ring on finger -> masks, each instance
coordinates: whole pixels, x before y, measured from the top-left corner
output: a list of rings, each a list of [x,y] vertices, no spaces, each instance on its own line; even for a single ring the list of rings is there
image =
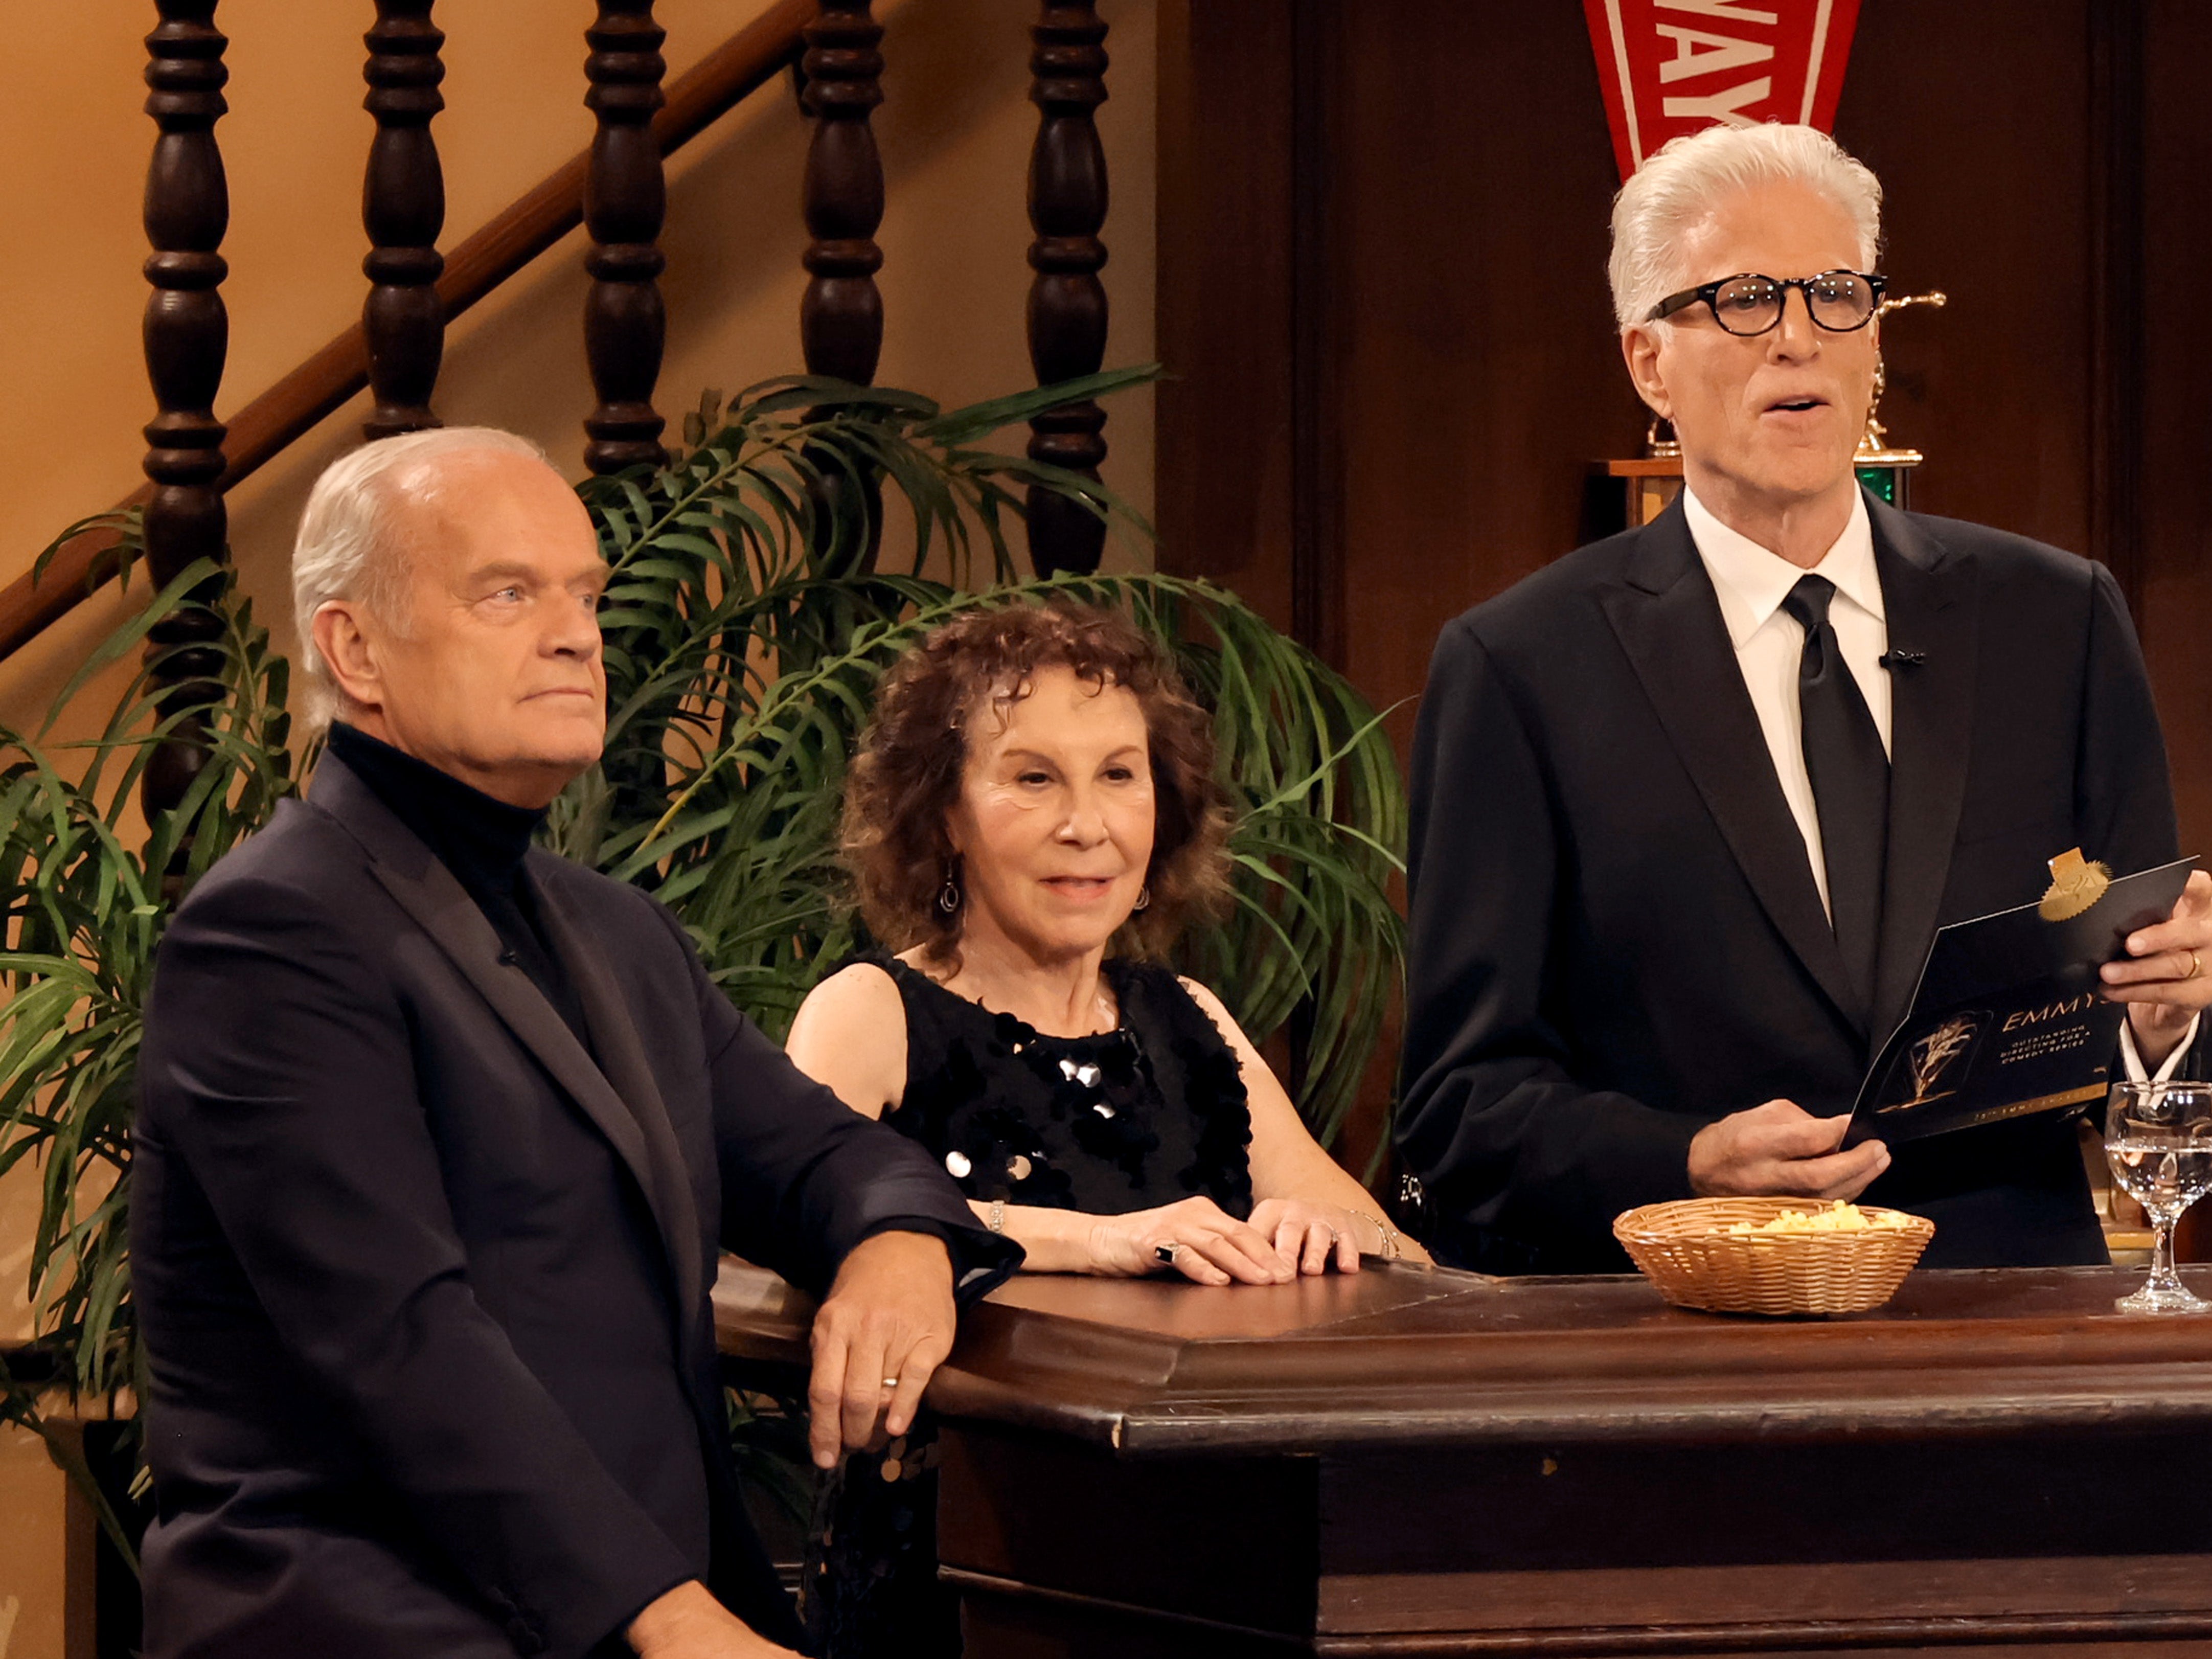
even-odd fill
[[[901,1386],[902,1379],[897,1376],[888,1376],[883,1379],[883,1386],[887,1389],[895,1389]]]
[[[2180,976],[2183,981],[2193,980],[2200,975],[2203,965],[2197,950],[2191,949],[2188,952],[2191,961],[2191,968],[2187,973]]]
[[[1158,1261],[1166,1265],[1173,1265],[1177,1252],[1182,1246],[1179,1243],[1157,1245],[1154,1249],[1154,1255]]]

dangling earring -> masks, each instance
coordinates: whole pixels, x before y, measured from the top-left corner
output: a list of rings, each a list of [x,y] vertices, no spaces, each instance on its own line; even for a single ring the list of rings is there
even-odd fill
[[[1141,912],[1147,908],[1152,900],[1148,884],[1141,887],[1133,907],[1133,912]]]
[[[948,917],[957,913],[962,902],[962,893],[956,879],[953,866],[948,866],[945,881],[936,897],[937,908],[945,915]]]

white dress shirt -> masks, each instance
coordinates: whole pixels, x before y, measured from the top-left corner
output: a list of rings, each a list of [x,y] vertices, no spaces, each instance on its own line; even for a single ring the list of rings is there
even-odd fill
[[[1806,632],[1782,604],[1807,572],[1718,520],[1686,486],[1682,497],[1691,534],[1718,598],[1721,611],[1786,801],[1805,843],[1813,877],[1825,908],[1830,899],[1814,791],[1803,754],[1798,675]],[[1886,616],[1863,494],[1854,491],[1852,513],[1840,536],[1810,571],[1828,580],[1838,590],[1827,612],[1844,658],[1887,753],[1891,747],[1891,687],[1879,659],[1887,649]]]
[[[1715,590],[1723,620],[1786,802],[1803,838],[1812,875],[1825,909],[1830,905],[1823,848],[1812,785],[1803,754],[1798,680],[1805,631],[1782,604],[1806,571],[1718,520],[1686,485],[1681,497],[1690,533]],[[1867,704],[1887,754],[1892,748],[1892,690],[1888,672],[1879,662],[1888,648],[1886,616],[1864,495],[1855,490],[1850,520],[1811,571],[1828,580],[1837,589],[1828,613],[1845,662]],[[2129,1027],[2122,1025],[2122,1060],[2127,1077],[2142,1081],[2147,1075]],[[2153,1080],[2169,1079],[2197,1036],[2194,1022]]]

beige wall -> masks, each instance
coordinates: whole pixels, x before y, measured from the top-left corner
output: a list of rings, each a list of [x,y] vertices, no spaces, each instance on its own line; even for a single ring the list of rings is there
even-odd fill
[[[27,1431],[0,1428],[0,1659],[93,1659],[93,1559],[94,1525],[89,1507],[50,1458],[41,1440]]]
[[[0,105],[0,151],[19,160],[0,177],[0,222],[37,228],[36,256],[0,260],[0,306],[9,318],[0,455],[12,456],[0,529],[0,582],[15,579],[60,528],[135,488],[151,403],[139,350],[145,244],[138,212],[152,126],[143,112],[143,38],[153,9],[115,3],[58,9],[42,27],[42,70]],[[1027,99],[1029,6],[1004,0],[908,0],[885,5],[885,102],[874,120],[886,171],[884,380],[960,403],[1030,384],[1022,314],[1028,282],[1025,167],[1036,116]],[[231,111],[216,126],[231,187],[230,357],[218,413],[234,411],[354,319],[363,292],[358,183],[372,124],[361,108],[361,15],[293,0],[222,0]],[[804,282],[799,187],[809,131],[786,80],[775,81],[680,154],[672,167],[665,291],[671,328],[659,400],[675,430],[704,386],[729,392],[800,367],[796,318]],[[441,0],[448,108],[433,125],[445,161],[449,247],[589,141],[592,120],[581,103],[585,0]],[[581,419],[592,401],[580,346],[580,231],[453,325],[435,406],[447,420],[512,426],[543,441],[563,467],[580,472]],[[1152,356],[1153,0],[1110,0],[1111,98],[1099,113],[1114,192],[1106,279],[1115,311],[1109,364],[1148,362]],[[356,441],[365,393],[234,493],[230,504],[236,558],[258,611],[289,641],[284,567],[296,514],[316,471]],[[143,582],[105,592],[0,668],[0,721],[30,729],[91,647],[146,596]],[[1143,390],[1114,401],[1105,477],[1148,517],[1152,504],[1152,401]],[[660,0],[672,77],[765,8],[766,0]],[[22,1326],[21,1245],[29,1194],[19,1181],[0,1187],[0,1335]],[[118,669],[86,697],[80,730],[123,683]],[[1149,550],[1115,543],[1109,562],[1149,564]]]
[[[39,69],[0,100],[0,222],[14,228],[11,258],[0,261],[0,456],[9,457],[0,525],[0,583],[15,579],[62,527],[135,489],[151,404],[140,355],[143,179],[152,137],[141,76],[152,5],[101,0],[47,9],[40,24]],[[884,104],[875,118],[890,202],[881,234],[887,327],[879,379],[957,404],[1030,385],[1022,318],[1028,281],[1024,169],[1036,114],[1027,100],[1030,4],[1005,0],[888,0]],[[216,126],[230,183],[230,355],[218,414],[233,412],[354,319],[362,298],[360,177],[372,123],[361,108],[361,38],[370,9],[275,0],[223,0],[232,112]],[[780,79],[690,146],[672,164],[665,280],[671,330],[659,401],[675,428],[706,386],[726,392],[799,368],[799,181],[809,130]],[[581,73],[587,0],[441,0],[448,107],[433,126],[446,166],[448,248],[590,140]],[[580,473],[582,417],[592,401],[580,347],[580,232],[454,325],[435,406],[448,422],[485,422],[526,432]],[[1099,113],[1114,193],[1106,280],[1114,309],[1109,366],[1152,358],[1154,0],[1109,0],[1112,99]],[[64,1652],[63,1497],[58,1474],[28,1437],[0,1432],[0,1659],[54,1659]],[[317,470],[355,441],[366,398],[340,411],[231,497],[234,554],[258,610],[289,640],[284,567],[297,510]],[[52,695],[146,589],[111,589],[0,667],[0,722],[35,727]],[[659,0],[672,76],[765,8],[766,0]],[[1150,516],[1152,404],[1144,391],[1111,406],[1106,480]],[[23,1333],[31,1185],[19,1177],[0,1184],[0,1341]],[[1148,550],[1114,544],[1109,564],[1149,564]],[[120,687],[111,672],[87,702]]]
[[[0,527],[0,581],[15,577],[60,527],[134,488],[150,403],[138,349],[145,245],[137,215],[152,126],[143,113],[143,39],[152,8],[117,3],[58,9],[40,28],[42,70],[0,107],[0,142],[16,161],[0,181],[6,223],[35,228],[35,255],[0,262],[0,300],[9,319],[0,453],[17,458]],[[1002,0],[908,0],[887,4],[885,103],[875,120],[887,176],[883,380],[958,403],[1030,383],[1021,319],[1026,287],[1025,161],[1036,118],[1027,99],[1027,6]],[[362,6],[349,10],[286,0],[224,0],[231,112],[217,126],[232,191],[229,366],[217,412],[235,410],[353,319],[362,300],[359,178],[372,124],[360,107]],[[808,133],[786,81],[775,82],[686,149],[672,165],[665,278],[671,331],[659,402],[673,416],[709,385],[728,391],[799,367],[799,179]],[[591,118],[580,103],[585,0],[443,0],[447,109],[433,125],[446,164],[448,247],[589,141]],[[436,405],[446,420],[509,425],[544,441],[563,465],[580,471],[580,419],[592,400],[580,349],[580,232],[453,326]],[[1115,196],[1106,280],[1115,308],[1109,364],[1149,361],[1152,348],[1153,0],[1113,0],[1111,98],[1099,115]],[[259,610],[281,615],[289,533],[313,472],[354,441],[365,398],[337,415],[232,496],[235,556]],[[111,595],[0,668],[0,720],[31,719],[124,606]],[[765,0],[661,0],[672,76],[764,8]],[[1111,411],[1107,480],[1149,513],[1152,462],[1150,394],[1122,397]],[[1125,565],[1149,556],[1125,546],[1109,556]]]
[[[18,576],[58,529],[135,488],[150,404],[139,352],[144,240],[137,216],[151,127],[142,112],[144,9],[116,3],[60,9],[44,27],[46,70],[0,106],[0,147],[21,161],[0,177],[0,222],[38,227],[39,258],[0,261],[0,305],[11,319],[0,407],[0,455],[14,456],[0,526],[0,582]],[[910,0],[887,7],[885,103],[876,118],[890,203],[881,234],[887,325],[880,378],[957,404],[1027,385],[1025,165],[1036,118],[1027,99],[1027,9],[1000,0]],[[245,403],[353,319],[362,295],[358,181],[371,125],[361,108],[359,21],[289,0],[224,0],[232,111],[218,125],[232,191],[229,362],[219,413]],[[660,401],[673,420],[709,385],[727,392],[799,367],[799,181],[809,129],[780,80],[681,153],[672,170],[665,280],[671,331]],[[448,246],[589,141],[591,119],[580,104],[582,0],[443,0],[448,109],[434,125],[446,161]],[[580,419],[592,400],[580,350],[580,232],[453,327],[436,406],[447,419],[509,425],[542,441],[564,466],[580,471]],[[1152,0],[1109,3],[1112,96],[1099,115],[1115,194],[1106,276],[1115,316],[1109,363],[1144,362],[1152,356],[1154,21]],[[236,557],[258,609],[288,638],[283,567],[298,507],[316,471],[355,441],[365,394],[240,488],[230,501]],[[0,668],[0,721],[34,729],[53,694],[146,590],[110,588]],[[766,0],[660,0],[672,76],[763,9]],[[1115,401],[1106,479],[1149,516],[1152,501],[1152,401],[1145,391]],[[22,1328],[21,1253],[28,1191],[17,1181],[0,1188],[0,1334]],[[1148,563],[1146,550],[1115,543],[1109,562]],[[122,682],[117,671],[85,700],[88,714]]]

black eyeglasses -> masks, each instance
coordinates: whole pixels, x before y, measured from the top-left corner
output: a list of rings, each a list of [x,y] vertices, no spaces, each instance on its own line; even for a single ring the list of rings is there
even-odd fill
[[[1788,290],[1800,289],[1813,322],[1827,331],[1849,332],[1864,327],[1872,318],[1887,284],[1885,276],[1837,269],[1801,279],[1778,279],[1759,274],[1738,274],[1675,294],[1655,305],[1646,321],[1657,321],[1702,301],[1723,330],[1736,336],[1754,337],[1774,329],[1782,321]]]

